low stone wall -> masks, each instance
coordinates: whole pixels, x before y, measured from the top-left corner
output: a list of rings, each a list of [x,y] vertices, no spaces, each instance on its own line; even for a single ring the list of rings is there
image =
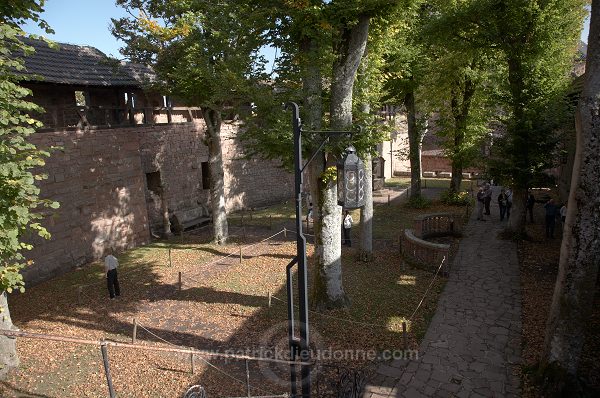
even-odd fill
[[[446,244],[440,244],[426,241],[416,236],[411,229],[405,229],[400,241],[401,252],[404,257],[411,262],[435,273],[445,256],[445,260],[441,270],[443,274],[447,275],[449,271],[449,257],[450,245]]]

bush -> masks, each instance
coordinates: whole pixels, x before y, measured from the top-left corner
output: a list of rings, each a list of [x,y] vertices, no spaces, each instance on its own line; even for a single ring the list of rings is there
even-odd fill
[[[427,208],[431,203],[428,199],[421,195],[418,196],[410,198],[407,204],[408,207],[419,209]]]
[[[441,200],[444,204],[456,206],[465,206],[472,203],[472,200],[469,192],[465,191],[459,192],[454,192],[449,190],[445,190],[441,196]]]

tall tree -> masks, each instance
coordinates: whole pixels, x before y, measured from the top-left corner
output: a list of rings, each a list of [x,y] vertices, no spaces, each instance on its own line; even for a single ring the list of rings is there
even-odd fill
[[[554,397],[568,390],[572,391],[584,342],[583,337],[592,307],[600,264],[600,173],[600,0],[593,0],[592,5],[584,87],[577,110],[576,123],[577,141],[575,158],[560,257],[559,270],[546,331],[545,349],[541,363],[546,367],[551,385],[547,386]]]
[[[274,22],[270,36],[277,47],[281,49],[276,79],[276,89],[271,92],[272,97],[292,99],[302,102],[303,125],[310,129],[321,129],[323,117],[324,81],[330,81],[330,127],[347,130],[352,128],[353,85],[368,36],[368,27],[371,16],[383,8],[377,6],[386,2],[371,1],[355,2],[346,0],[327,2],[314,0],[302,3],[276,2],[267,2],[272,13],[270,19]],[[343,290],[341,260],[341,210],[337,203],[337,189],[335,181],[335,162],[349,140],[333,140],[315,157],[309,168],[309,182],[314,209],[315,223],[315,259],[316,269],[313,286],[313,302],[319,309],[347,305],[348,301]],[[250,128],[246,136],[255,151],[266,157],[290,161],[291,134],[282,131],[289,128],[286,122],[273,115],[282,113],[268,104],[265,95],[255,104],[260,108],[251,124],[261,128]],[[324,137],[306,134],[303,138],[305,153],[312,154],[318,147]],[[354,143],[361,154],[373,143],[363,144],[369,138],[353,137]]]
[[[422,176],[421,163],[421,147],[424,131],[422,124],[419,120],[418,104],[419,90],[428,72],[429,65],[431,61],[423,40],[421,30],[424,22],[423,15],[423,1],[416,1],[409,7],[403,8],[396,16],[394,23],[387,32],[388,36],[385,41],[389,41],[385,49],[385,57],[386,63],[383,70],[385,77],[385,101],[403,105],[406,112],[408,140],[408,152],[399,154],[404,158],[408,157],[410,164],[411,174],[410,199],[421,197],[421,180]]]
[[[6,293],[16,290],[24,292],[24,283],[19,270],[30,263],[23,252],[31,249],[32,245],[27,242],[33,232],[44,238],[49,238],[49,234],[39,221],[43,218],[40,208],[47,207],[57,208],[59,203],[39,198],[39,188],[35,186],[35,182],[44,179],[44,175],[39,173],[39,168],[44,165],[44,159],[49,153],[38,149],[26,139],[43,124],[33,118],[31,114],[42,112],[41,108],[25,99],[31,95],[31,91],[19,85],[19,78],[15,72],[25,69],[22,57],[32,53],[33,49],[22,42],[19,38],[27,35],[18,27],[22,23],[31,19],[50,34],[50,27],[38,16],[43,10],[44,1],[25,0],[0,4],[0,88],[0,177],[0,329],[13,329]],[[11,368],[18,366],[19,362],[14,339],[0,336],[0,378],[4,377]]]
[[[191,2],[180,0],[119,0],[116,2],[129,10],[138,8],[140,16],[113,20],[113,34],[125,41],[126,46],[121,52],[132,60],[151,65],[158,76],[157,86],[191,105],[200,106],[206,126],[205,140],[209,150],[209,159],[211,206],[215,243],[224,244],[228,238],[221,129],[224,112],[230,112],[230,107],[250,100],[253,88],[262,78],[262,59],[257,53],[263,42],[261,18],[261,10],[250,2],[222,2],[214,0],[206,0]]]
[[[431,60],[430,68],[423,91],[429,110],[436,115],[437,135],[444,139],[442,143],[452,167],[452,177],[449,190],[454,193],[460,191],[463,171],[466,167],[472,166],[479,157],[482,140],[488,136],[495,116],[498,112],[498,105],[491,101],[500,81],[503,77],[502,68],[497,65],[500,54],[493,46],[483,45],[480,37],[486,34],[485,27],[471,23],[475,18],[478,1],[462,0],[453,2],[441,1],[431,1],[424,9],[422,35]]]
[[[500,156],[504,161],[501,166],[510,177],[514,186],[513,195],[513,208],[508,229],[518,235],[524,234],[526,197],[528,188],[537,174],[551,166],[551,153],[555,143],[549,110],[564,91],[569,81],[569,74],[583,20],[585,0],[546,1],[502,0],[490,0],[473,10],[478,13],[485,12],[492,17],[489,24],[485,21],[483,27],[490,44],[502,51],[507,71],[506,110],[508,114],[507,131],[504,145],[498,147]]]

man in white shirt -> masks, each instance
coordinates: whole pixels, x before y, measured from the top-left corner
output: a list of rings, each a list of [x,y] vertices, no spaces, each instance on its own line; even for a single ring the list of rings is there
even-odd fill
[[[343,240],[342,245],[346,245],[350,247],[351,245],[351,229],[353,221],[352,217],[349,212],[350,211],[345,211],[343,222],[344,239]]]
[[[107,278],[107,285],[110,297],[110,299],[115,299],[116,296],[120,296],[120,288],[118,280],[117,269],[119,264],[117,258],[111,253],[105,257],[104,265]]]

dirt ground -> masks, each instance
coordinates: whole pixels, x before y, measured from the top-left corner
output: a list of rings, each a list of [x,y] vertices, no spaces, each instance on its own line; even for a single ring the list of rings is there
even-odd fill
[[[287,353],[287,311],[285,303],[285,268],[295,252],[292,232],[281,233],[263,242],[259,241],[281,231],[267,212],[257,213],[251,221],[246,219],[244,228],[232,221],[233,242],[223,248],[210,244],[202,231],[169,241],[160,241],[120,254],[119,277],[123,294],[118,300],[108,300],[102,266],[95,263],[10,297],[11,312],[15,325],[23,331],[98,340],[102,339],[128,343],[132,340],[133,320],[138,320],[137,344],[190,347],[199,349],[257,355],[276,348]],[[345,289],[352,303],[348,309],[310,314],[314,345],[323,351],[380,352],[402,348],[401,324],[416,307],[432,278],[432,273],[407,266],[400,258],[396,244],[398,232],[418,213],[447,211],[464,212],[462,208],[451,208],[438,204],[428,209],[416,210],[396,204],[376,206],[375,215],[377,245],[374,262],[367,264],[357,261],[357,248],[344,248],[342,256]],[[243,361],[195,355],[193,375],[190,355],[136,350],[109,346],[109,357],[114,386],[119,397],[180,397],[190,385],[202,384],[210,397],[237,397],[246,395],[246,368]],[[99,347],[87,345],[19,338],[17,342],[21,365],[0,388],[1,397],[105,397],[108,391]],[[249,361],[248,369],[252,395],[286,394],[289,367]],[[425,332],[444,284],[443,278],[437,278],[409,330],[410,343],[416,345]],[[323,363],[363,368],[374,361],[359,356],[346,360],[325,359]],[[314,376],[321,386],[327,386],[332,380]],[[178,283],[180,271],[182,276],[181,291]],[[357,228],[353,229],[353,238],[358,236]],[[271,308],[268,299],[269,292],[272,296]]]
[[[523,336],[523,396],[529,398],[543,396],[532,379],[534,368],[540,357],[543,348],[546,325],[557,275],[562,235],[558,223],[554,239],[545,238],[545,230],[543,204],[537,203],[535,207],[534,224],[527,224],[527,233],[530,238],[519,243],[519,258],[521,265]],[[589,320],[585,337],[585,343],[580,364],[580,377],[590,387],[600,390],[600,321],[600,287],[594,299],[593,312]]]

